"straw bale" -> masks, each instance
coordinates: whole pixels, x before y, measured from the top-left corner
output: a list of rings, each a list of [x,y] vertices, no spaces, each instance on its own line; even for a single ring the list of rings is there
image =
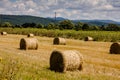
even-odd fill
[[[38,40],[35,38],[22,38],[20,41],[20,49],[26,49],[24,50],[31,49],[36,49],[37,51],[38,47]]]
[[[113,43],[110,47],[110,53],[113,54],[120,54],[120,43],[114,42],[116,43]]]
[[[29,37],[34,37],[34,34],[30,33],[26,36]]]
[[[82,70],[83,58],[81,54],[77,51],[72,50],[62,51],[55,51],[57,50],[53,51],[50,57],[50,69],[56,72],[63,72],[77,70]]]
[[[93,41],[94,39],[92,37],[88,36],[84,38],[84,41]]]
[[[7,32],[1,32],[1,35],[7,35]]]
[[[66,40],[64,38],[56,37],[55,39],[54,37],[53,44],[56,45],[66,45]]]

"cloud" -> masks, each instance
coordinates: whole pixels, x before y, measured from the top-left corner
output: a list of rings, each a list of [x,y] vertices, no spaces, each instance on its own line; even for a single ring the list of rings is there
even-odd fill
[[[120,0],[107,0],[109,4],[110,3],[113,7],[117,8],[120,8]]]
[[[120,21],[120,7],[119,3],[120,5],[120,0],[0,0],[0,13],[5,14],[10,14],[27,15],[27,14],[31,15],[45,17],[54,17],[54,12],[57,12],[57,16],[59,16],[71,19],[110,19],[118,21]]]

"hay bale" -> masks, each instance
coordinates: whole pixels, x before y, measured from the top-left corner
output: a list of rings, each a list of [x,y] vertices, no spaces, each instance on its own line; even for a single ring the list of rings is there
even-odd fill
[[[120,43],[113,43],[110,47],[110,53],[113,54],[120,54]]]
[[[50,57],[50,69],[56,72],[63,72],[77,70],[82,70],[83,58],[81,54],[77,51],[67,50],[69,51],[53,51]]]
[[[64,38],[56,37],[55,39],[54,37],[53,44],[56,45],[66,45],[66,40]]]
[[[30,33],[26,36],[29,37],[34,37],[34,34]]]
[[[31,49],[38,49],[38,40],[35,38],[22,38],[20,41],[20,49],[26,49],[24,50]]]
[[[7,35],[7,32],[1,32],[1,35]]]
[[[84,41],[93,41],[94,39],[92,37],[88,36],[84,38]]]

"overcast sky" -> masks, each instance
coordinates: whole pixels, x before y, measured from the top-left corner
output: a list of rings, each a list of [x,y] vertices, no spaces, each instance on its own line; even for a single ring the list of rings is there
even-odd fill
[[[74,20],[77,19],[81,20],[82,19],[90,19],[88,20],[95,19],[99,19],[112,20],[119,21],[120,23],[120,0],[0,0],[0,14],[5,14],[22,15],[30,15],[42,17],[54,17],[54,13],[57,12],[57,17],[62,17]]]

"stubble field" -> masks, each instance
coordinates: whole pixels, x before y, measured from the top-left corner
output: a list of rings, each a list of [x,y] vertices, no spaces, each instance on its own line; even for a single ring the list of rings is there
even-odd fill
[[[20,39],[28,36],[24,35],[19,35],[7,34],[9,35],[5,36],[0,35],[0,79],[15,80],[120,80],[120,55],[110,54],[109,53],[109,49],[112,42],[98,42],[94,41],[86,42],[81,40],[67,39],[66,38],[67,45],[53,45],[53,38],[44,37],[36,36],[39,42],[39,46],[38,50],[20,50],[19,47]],[[51,53],[54,50],[77,50],[82,54],[84,58],[83,69],[82,71],[68,71],[65,73],[60,73],[52,71],[49,70],[49,60]]]

